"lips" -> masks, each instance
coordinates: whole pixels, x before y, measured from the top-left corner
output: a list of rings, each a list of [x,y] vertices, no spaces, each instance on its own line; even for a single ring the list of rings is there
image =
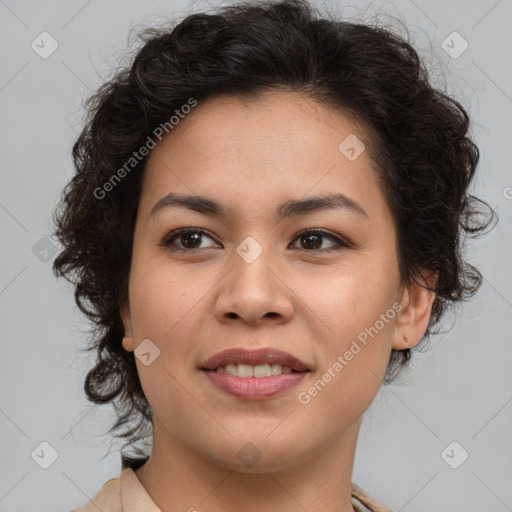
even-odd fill
[[[278,364],[284,367],[288,367],[297,372],[310,371],[306,364],[289,353],[274,349],[268,348],[264,348],[256,350],[236,349],[229,349],[216,354],[201,364],[200,369],[213,371],[220,367],[224,367],[231,364],[242,364],[255,366],[265,364]]]

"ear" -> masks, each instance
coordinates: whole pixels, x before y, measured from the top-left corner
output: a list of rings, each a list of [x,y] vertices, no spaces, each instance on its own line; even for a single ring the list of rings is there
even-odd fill
[[[397,317],[395,335],[392,345],[392,348],[396,350],[403,350],[417,345],[421,340],[427,328],[430,318],[433,304],[436,294],[417,283],[413,282],[409,287],[404,288],[400,301],[402,308]],[[434,287],[437,281],[439,273],[437,272],[421,270],[419,283],[426,284],[431,287]],[[404,341],[404,336],[408,341]]]
[[[124,303],[120,309],[120,313],[124,327],[125,334],[122,343],[123,348],[128,351],[133,351],[135,347],[134,344],[132,331],[131,316],[128,303]]]

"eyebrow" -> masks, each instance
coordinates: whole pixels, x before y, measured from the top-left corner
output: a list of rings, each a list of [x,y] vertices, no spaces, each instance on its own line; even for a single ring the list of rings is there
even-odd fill
[[[274,216],[277,221],[290,217],[303,215],[323,210],[332,209],[345,209],[366,219],[369,220],[368,214],[358,202],[341,193],[326,195],[297,200],[293,199],[279,204],[276,209]],[[231,210],[217,202],[204,196],[194,195],[182,195],[171,192],[159,200],[153,207],[150,212],[149,217],[151,217],[161,210],[173,207],[181,207],[207,215],[219,217],[227,217]]]

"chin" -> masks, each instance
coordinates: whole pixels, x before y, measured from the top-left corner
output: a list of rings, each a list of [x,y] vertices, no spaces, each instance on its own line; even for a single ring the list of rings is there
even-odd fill
[[[274,434],[266,437],[271,430],[264,429],[252,435],[246,431],[243,435],[225,439],[222,445],[213,450],[210,444],[206,449],[204,455],[217,465],[233,471],[251,474],[256,474],[281,471],[297,465],[298,460],[297,446],[305,448],[302,443],[296,442],[290,437],[283,439],[276,435],[274,439],[270,439]]]

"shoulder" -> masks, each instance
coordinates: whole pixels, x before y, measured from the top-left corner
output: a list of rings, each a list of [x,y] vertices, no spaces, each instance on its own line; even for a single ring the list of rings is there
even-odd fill
[[[352,503],[356,512],[393,512],[391,509],[379,502],[369,494],[356,484],[352,481],[351,487]]]
[[[70,512],[98,512],[98,510],[107,510],[110,512],[122,512],[121,478],[120,476],[109,480],[104,484],[93,498],[87,503],[81,507]]]
[[[96,512],[100,511],[111,512],[139,512],[143,510],[146,512],[161,512],[148,494],[132,468],[124,466],[119,477],[108,480],[91,500],[82,507],[70,512]]]

